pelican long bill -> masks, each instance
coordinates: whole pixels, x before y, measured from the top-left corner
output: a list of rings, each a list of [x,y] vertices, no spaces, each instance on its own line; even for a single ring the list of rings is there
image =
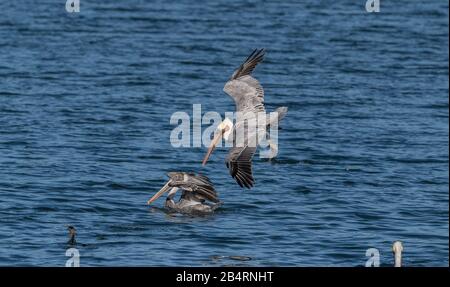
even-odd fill
[[[222,129],[224,130],[219,130],[214,137],[208,150],[202,162],[202,165],[205,166],[209,158],[216,146],[219,141],[224,133],[225,133],[226,129]]]
[[[171,187],[169,185],[171,182],[171,180],[169,180],[154,196],[147,201],[148,206],[150,204],[161,196],[166,192],[170,190]]]

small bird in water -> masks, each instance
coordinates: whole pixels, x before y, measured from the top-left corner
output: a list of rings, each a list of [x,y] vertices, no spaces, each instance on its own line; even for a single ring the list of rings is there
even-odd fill
[[[72,226],[68,226],[69,235],[69,239],[67,243],[69,245],[76,245],[76,238],[75,240],[76,234],[76,229]]]
[[[183,213],[183,214],[198,215],[207,214],[211,213],[220,206],[221,202],[219,201],[218,196],[209,178],[203,175],[197,175],[193,173],[179,172],[168,172],[169,181],[146,203],[150,204],[156,200],[165,193],[168,192],[165,204],[165,206],[169,211]],[[178,190],[182,189],[182,193],[178,202],[175,202],[174,198]]]

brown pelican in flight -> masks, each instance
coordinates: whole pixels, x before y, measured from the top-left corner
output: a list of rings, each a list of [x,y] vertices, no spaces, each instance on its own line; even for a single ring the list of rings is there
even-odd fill
[[[264,105],[264,91],[260,83],[251,74],[257,65],[263,60],[265,52],[264,49],[255,49],[245,61],[235,70],[230,79],[225,85],[223,91],[234,99],[238,116],[235,124],[228,118],[218,125],[218,128],[209,148],[203,160],[202,165],[205,165],[218,142],[223,136],[226,141],[234,141],[226,159],[226,165],[231,175],[241,187],[251,188],[254,184],[254,180],[252,172],[252,159],[256,151],[257,144],[262,134],[267,140],[271,151],[269,158],[276,156],[278,149],[277,145],[271,142],[268,133],[265,131],[272,125],[279,122],[287,113],[287,107],[281,107],[275,110],[277,117],[271,117],[266,113]],[[260,115],[266,117],[265,124],[256,126]],[[244,129],[244,133],[235,132],[240,129]]]
[[[169,211],[190,214],[205,214],[212,213],[220,204],[217,193],[208,177],[201,175],[196,175],[192,173],[180,172],[168,172],[169,181],[146,203],[150,204],[168,191],[165,206]],[[180,188],[183,191],[178,202],[174,200],[175,195]],[[213,202],[208,204],[207,201]]]

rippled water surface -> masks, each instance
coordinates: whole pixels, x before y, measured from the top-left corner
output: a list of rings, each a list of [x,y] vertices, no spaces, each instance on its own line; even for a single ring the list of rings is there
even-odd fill
[[[81,1],[81,13],[66,14],[64,0],[49,0],[31,5],[25,0],[1,1],[0,39],[0,265],[29,265],[64,266],[68,223],[77,227],[81,266],[145,266],[149,265],[354,266],[364,264],[366,248],[374,247],[380,250],[382,263],[392,264],[391,245],[396,239],[404,242],[404,264],[412,266],[448,266],[449,213],[448,196],[449,139],[448,112],[448,1],[381,1],[381,13],[365,12],[365,1],[263,1],[214,0],[202,5],[199,1]],[[206,169],[199,165],[206,148],[175,148],[170,145],[170,115],[178,110],[192,113],[192,104],[202,103],[203,111],[233,111],[234,103],[221,89],[234,69],[256,47],[267,48],[266,60],[254,72],[266,91],[266,106],[269,111],[281,105],[290,107],[279,135],[280,156],[272,162],[254,158],[255,189],[243,191],[228,174],[224,164],[226,148],[218,148]],[[156,207],[164,204],[161,198],[152,209],[146,205],[147,199],[165,183],[167,172],[175,170],[200,171],[211,178],[225,203],[215,215],[201,218],[169,216]],[[250,256],[248,261],[234,260],[228,256]]]

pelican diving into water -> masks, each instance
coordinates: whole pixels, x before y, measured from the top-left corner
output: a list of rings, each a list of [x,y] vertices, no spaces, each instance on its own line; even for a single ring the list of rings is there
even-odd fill
[[[261,135],[265,136],[268,142],[270,149],[269,159],[275,157],[278,151],[278,146],[270,141],[270,138],[266,131],[271,125],[277,124],[287,114],[287,107],[281,107],[275,110],[277,117],[271,117],[266,114],[264,104],[264,91],[259,81],[252,77],[251,74],[255,68],[264,58],[264,49],[255,49],[245,61],[235,70],[230,79],[225,85],[223,91],[234,99],[237,113],[242,116],[237,118],[235,125],[228,117],[219,124],[217,130],[209,148],[201,164],[205,166],[211,154],[222,136],[227,141],[233,141],[233,146],[230,150],[226,159],[226,165],[231,175],[241,187],[251,188],[254,184],[254,180],[252,172],[252,159],[256,151],[257,142]],[[258,115],[262,115],[266,118],[264,126],[255,127]],[[244,133],[235,132],[240,129],[245,129]],[[254,129],[251,129],[252,122]]]
[[[217,194],[213,186],[208,177],[201,175],[196,175],[192,173],[180,172],[168,172],[169,181],[146,203],[150,204],[156,200],[165,193],[168,192],[165,204],[165,207],[170,211],[188,214],[205,214],[212,213],[220,204]],[[174,200],[175,195],[180,188],[183,191],[178,202]],[[213,202],[209,204],[207,201]]]

